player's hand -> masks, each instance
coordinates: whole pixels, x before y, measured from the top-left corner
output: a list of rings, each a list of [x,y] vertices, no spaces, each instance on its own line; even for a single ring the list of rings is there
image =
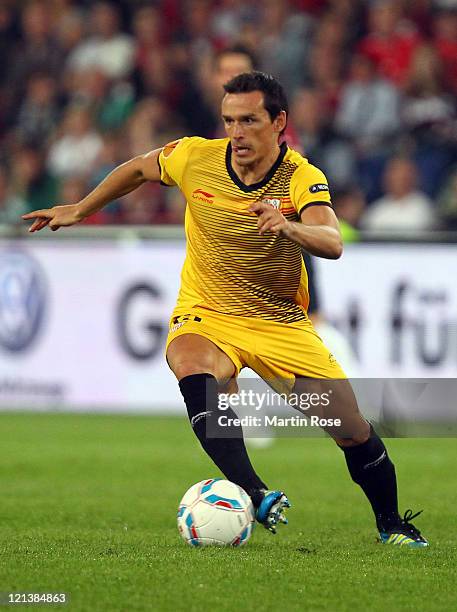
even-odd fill
[[[258,215],[258,227],[260,235],[270,232],[278,236],[285,232],[290,222],[282,215],[282,213],[271,205],[263,202],[257,202],[250,206],[249,210]]]
[[[61,227],[74,225],[82,220],[78,211],[78,205],[74,204],[75,205],[67,205],[55,206],[49,209],[44,209],[38,210],[22,215],[22,219],[27,220],[32,219],[34,220],[28,231],[30,232],[35,232],[42,229],[48,225],[52,231],[56,231]]]

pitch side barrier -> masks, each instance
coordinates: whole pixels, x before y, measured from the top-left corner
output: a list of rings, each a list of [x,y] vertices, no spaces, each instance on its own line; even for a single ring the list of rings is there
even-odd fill
[[[83,225],[53,233],[47,230],[30,236],[23,227],[0,229],[0,409],[16,409],[183,413],[183,404],[176,382],[165,363],[164,350],[170,316],[176,299],[185,252],[182,228],[162,227],[91,227]],[[430,239],[426,242],[364,242],[346,245],[343,257],[336,262],[316,258],[317,284],[327,328],[320,327],[318,331],[351,377],[359,379],[436,379],[457,378],[457,284],[454,279],[457,262],[457,244],[449,241],[440,243]]]

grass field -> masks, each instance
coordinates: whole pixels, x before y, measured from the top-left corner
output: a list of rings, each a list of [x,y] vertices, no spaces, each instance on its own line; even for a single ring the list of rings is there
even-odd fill
[[[200,450],[184,419],[174,418],[0,413],[0,491],[1,497],[0,592],[68,592],[71,604],[63,609],[80,610],[279,610],[392,610],[456,610],[457,524],[457,439],[401,439],[388,442],[398,469],[401,509],[426,510],[416,522],[431,543],[430,549],[414,551],[384,547],[377,542],[371,514],[361,492],[347,477],[343,455],[326,439],[282,439],[270,448],[251,452],[254,463],[270,485],[284,488],[293,502],[288,524],[274,537],[259,527],[246,547],[238,549],[196,549],[186,546],[178,536],[175,519],[178,500],[190,484],[218,474]]]

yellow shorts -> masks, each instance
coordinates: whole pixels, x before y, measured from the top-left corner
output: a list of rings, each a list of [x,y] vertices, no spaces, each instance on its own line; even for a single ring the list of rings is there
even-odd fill
[[[196,306],[184,315],[174,313],[171,318],[167,346],[177,337],[190,333],[200,335],[210,340],[230,358],[236,367],[236,376],[243,367],[249,367],[273,387],[283,391],[285,386],[290,392],[297,377],[345,379],[346,375],[332,354],[315,331],[312,323],[308,320],[301,322],[288,324],[256,318],[248,318],[223,314]]]

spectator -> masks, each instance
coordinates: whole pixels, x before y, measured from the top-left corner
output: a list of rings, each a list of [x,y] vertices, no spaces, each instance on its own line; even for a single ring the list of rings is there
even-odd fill
[[[24,146],[16,151],[12,157],[11,174],[11,184],[17,197],[25,202],[28,210],[34,210],[44,208],[48,208],[49,204],[56,201],[58,190],[58,180],[48,172],[45,165],[45,159],[43,151],[38,148],[30,146]]]
[[[40,145],[44,144],[50,138],[57,124],[58,116],[56,82],[49,74],[43,73],[38,73],[29,77],[25,98],[21,105],[18,115],[16,130],[17,136],[22,143],[26,143]]]
[[[403,0],[403,2],[408,19],[413,22],[415,27],[427,38],[431,36],[432,26],[431,13],[436,4],[436,0]]]
[[[176,123],[173,128],[177,131],[170,134],[170,125],[168,109],[159,98],[149,97],[151,98],[145,98],[138,103],[128,122],[127,133],[127,143],[128,157],[142,154],[146,151],[156,148],[171,140],[178,137],[179,133],[179,127]]]
[[[433,20],[433,28],[434,34],[433,43],[443,64],[445,80],[447,85],[454,95],[457,95],[457,6],[439,10],[436,14]]]
[[[10,57],[15,45],[16,35],[14,24],[14,18],[12,6],[3,2],[0,5],[0,52],[2,58]],[[6,71],[2,70],[0,73],[0,84],[3,84],[7,75]]]
[[[13,55],[13,51],[15,47],[15,33],[13,11],[12,7],[4,3],[0,3],[0,57],[4,58],[9,64]],[[9,83],[9,70],[5,67],[0,72],[0,135],[6,130],[6,126],[11,119],[10,112],[13,106],[14,93],[12,90],[13,83]]]
[[[314,44],[310,52],[308,85],[320,91],[321,100],[321,112],[327,121],[333,117],[339,105],[341,90],[343,83],[343,78],[344,58],[340,48],[328,44],[324,42]]]
[[[135,47],[135,66],[140,70],[144,67],[148,60],[149,55],[160,51],[166,43],[160,11],[156,6],[150,5],[146,5],[137,9],[133,15],[132,24]]]
[[[327,12],[344,27],[345,33],[345,38],[346,42],[353,43],[360,38],[365,26],[364,22],[365,4],[364,0],[326,0]]]
[[[62,204],[72,204],[78,202],[87,195],[91,187],[86,179],[81,176],[73,176],[63,179],[60,190],[59,201]],[[83,221],[84,224],[93,225],[105,225],[113,223],[117,220],[116,216],[117,208],[115,204],[112,203]]]
[[[192,63],[198,67],[203,59],[211,57],[213,49],[212,10],[211,3],[207,0],[185,0],[182,4],[184,5],[183,16],[183,27],[178,36],[187,42]]]
[[[332,194],[332,200],[334,209],[339,221],[341,231],[344,243],[354,242],[359,240],[360,235],[359,232],[360,220],[366,206],[365,197],[362,190],[358,187],[353,185]]]
[[[7,171],[5,167],[0,166],[0,224],[18,224],[22,222],[20,216],[29,211],[25,201],[15,193],[12,190],[9,184]]]
[[[84,40],[73,50],[68,59],[68,65],[71,70],[79,71],[94,67],[98,68],[111,78],[115,79],[127,76],[133,65],[134,53],[134,43],[130,36],[120,31],[119,14],[115,5],[103,1],[94,3],[90,10],[89,22],[92,26],[93,34],[88,40]]]
[[[381,183],[384,166],[387,158],[391,152],[392,140],[400,129],[399,94],[391,83],[377,75],[372,60],[363,55],[355,55],[351,61],[350,78],[342,90],[341,101],[336,117],[335,124],[338,131],[341,135],[351,140],[358,158],[358,174],[360,183],[367,195],[369,201],[378,198],[381,192]]]
[[[448,229],[455,231],[457,230],[457,169],[455,168],[448,178],[444,186],[438,194],[437,203],[437,207],[439,218]]]
[[[108,133],[103,136],[102,142],[102,146],[94,162],[89,175],[89,186],[93,188],[101,182],[107,175],[110,172],[124,161],[122,157],[123,144],[122,139],[111,133]]]
[[[158,2],[124,2],[76,0],[29,1],[0,3],[0,47],[6,60],[0,79],[0,160],[11,160],[1,180],[9,183],[2,193],[28,205],[30,201],[40,202],[34,208],[49,205],[60,179],[62,192],[75,194],[86,185],[88,189],[125,158],[152,149],[187,133],[211,137],[224,136],[219,117],[223,83],[241,71],[259,67],[279,75],[288,92],[291,111],[285,141],[326,171],[337,198],[342,190],[353,194],[340,200],[342,223],[352,225],[363,199],[371,203],[383,194],[382,179],[388,158],[399,151],[413,159],[417,170],[417,186],[412,189],[434,198],[440,193],[440,216],[454,227],[451,214],[447,213],[452,181],[446,183],[449,170],[457,161],[457,0],[271,0],[249,3],[242,0],[162,0]],[[152,216],[153,222],[172,223],[182,220],[184,206],[172,190],[146,193],[158,201]],[[97,222],[123,222],[119,203],[93,220]],[[364,198],[351,189],[354,183],[362,189]],[[138,220],[142,213],[140,204],[133,215]],[[350,198],[357,200],[351,209]]]
[[[59,191],[58,202],[61,204],[73,204],[78,202],[83,199],[94,185],[91,185],[83,176],[71,176],[62,180]],[[114,223],[118,221],[118,215],[119,203],[113,202],[83,221],[85,224],[94,225],[104,225]]]
[[[87,175],[90,171],[94,162],[102,147],[102,141],[100,135],[95,131],[91,117],[87,109],[80,107],[70,107],[66,112],[63,122],[61,135],[57,139],[50,147],[48,158],[48,166],[51,172],[58,177],[64,177],[72,175]]]
[[[414,147],[413,153],[421,179],[421,187],[429,196],[434,196],[445,178],[448,168],[452,162],[455,143],[454,127],[455,123],[455,105],[452,97],[445,89],[444,82],[443,65],[435,49],[429,45],[424,45],[416,49],[413,59],[405,88],[405,97],[403,103],[403,122],[405,130],[413,141]]]
[[[405,85],[405,98],[403,104],[403,113],[404,127],[417,138],[422,139],[431,128],[434,133],[435,129],[450,123],[454,117],[454,107],[451,96],[446,88],[442,61],[432,45],[422,45],[415,50]]]
[[[84,15],[81,10],[71,6],[69,7],[65,7],[57,18],[55,26],[55,37],[64,58],[67,58],[70,54],[81,42],[84,36]]]
[[[223,48],[237,44],[239,33],[245,23],[257,19],[257,10],[253,3],[246,3],[245,0],[222,0],[215,9],[212,18],[212,30],[218,47]]]
[[[30,75],[36,72],[45,71],[55,77],[59,75],[62,65],[61,54],[57,43],[52,34],[52,28],[53,24],[51,12],[46,7],[44,3],[38,0],[26,4],[21,14],[21,29],[22,39],[17,43],[11,64],[11,80],[20,87],[22,83],[25,83]]]
[[[133,77],[137,92],[141,95],[166,95],[171,83],[170,73],[174,73],[169,63],[166,33],[161,18],[161,13],[156,6],[143,6],[135,11],[132,22],[135,44],[134,72]]]
[[[166,190],[165,195],[165,222],[170,224],[181,225],[183,224],[186,210],[186,202],[182,194],[178,188],[171,188]]]
[[[134,101],[134,93],[133,86],[127,81],[123,81],[112,83],[103,71],[97,68],[91,68],[75,74],[71,86],[72,93],[71,97],[74,104],[89,107],[99,128],[104,131],[119,129],[125,122],[133,111]]]
[[[162,200],[160,196],[158,184],[157,186],[149,183],[125,196],[120,200],[120,219],[122,223],[130,225],[136,225],[162,223],[167,221],[163,211]]]
[[[385,163],[392,150],[392,139],[400,128],[399,95],[394,86],[376,73],[372,60],[363,55],[353,55],[350,71],[350,79],[343,88],[341,96],[341,102],[336,115],[335,125],[338,132],[351,141],[357,157],[357,171],[359,183],[365,192],[369,202],[379,197],[381,193],[381,184]]]
[[[331,184],[336,188],[340,188],[352,181],[356,170],[354,156],[349,144],[336,136],[331,126],[326,120],[325,116],[321,111],[322,105],[320,93],[312,89],[301,88],[296,92],[291,104],[290,118],[300,143],[300,149],[311,162],[324,170]]]
[[[58,198],[58,202],[62,204],[73,204],[78,202],[87,195],[89,188],[88,182],[85,178],[78,176],[65,178],[61,183],[60,186]]]
[[[375,154],[385,149],[386,145],[398,131],[400,126],[399,105],[399,96],[397,90],[387,81],[378,77],[372,61],[368,57],[361,55],[355,55],[352,60],[349,82],[344,86],[341,96],[341,100],[335,121],[337,129],[345,136],[352,139],[358,150],[364,155]]]
[[[112,170],[123,162],[121,152],[123,148],[123,144],[118,136],[107,133],[103,138],[103,144],[95,160],[90,173],[88,176],[86,192],[96,187]],[[99,224],[112,224],[120,221],[120,200],[113,200],[93,217],[90,217],[90,223]],[[84,183],[84,179],[78,178],[80,185]]]
[[[384,196],[372,204],[362,217],[362,227],[368,230],[380,232],[399,232],[422,231],[432,229],[434,225],[434,213],[431,202],[426,195],[417,189],[417,172],[414,164],[410,159],[402,158],[394,158],[387,163],[384,179],[386,192]]]
[[[314,44],[321,45],[326,45],[335,49],[342,50],[342,53],[349,42],[348,39],[349,33],[347,27],[345,16],[338,12],[336,8],[323,14],[317,23],[313,39]]]
[[[380,74],[397,85],[402,86],[406,77],[414,50],[420,43],[420,38],[412,22],[402,19],[402,8],[401,3],[395,0],[376,0],[370,3],[368,15],[368,34],[360,41],[359,51],[373,61]]]
[[[192,81],[183,92],[178,109],[182,115],[186,117],[187,124],[191,132],[208,137],[224,137],[225,133],[221,124],[220,107],[224,93],[223,85],[239,73],[252,71],[256,66],[256,60],[249,50],[241,45],[226,48],[215,55],[210,68],[210,73],[204,78],[204,82],[196,83]]]
[[[214,59],[212,83],[212,88],[216,91],[215,96],[218,101],[218,111],[220,111],[219,106],[221,100],[224,94],[223,86],[231,79],[235,76],[244,72],[248,72],[257,68],[257,59],[249,50],[241,45],[235,45],[231,47],[228,47],[217,53]]]
[[[303,84],[302,72],[306,56],[309,50],[309,42],[313,21],[310,16],[304,13],[291,13],[287,0],[266,0],[261,3],[262,16],[259,29],[259,43],[257,53],[261,69],[278,77],[291,97],[299,86]]]
[[[20,15],[20,31],[21,35],[10,55],[8,61],[4,61],[3,69],[5,85],[8,85],[5,91],[6,97],[5,105],[7,113],[11,111],[13,115],[20,104],[23,97],[26,83],[32,75],[39,72],[47,72],[56,80],[61,72],[62,64],[62,56],[57,42],[52,35],[52,15],[43,2],[33,1],[25,5]]]

